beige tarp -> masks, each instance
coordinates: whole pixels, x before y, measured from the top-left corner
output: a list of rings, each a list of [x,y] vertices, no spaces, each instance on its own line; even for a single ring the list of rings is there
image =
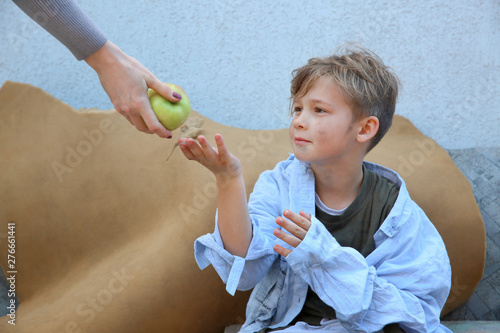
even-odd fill
[[[35,87],[25,84],[6,82],[0,91],[0,259],[4,272],[13,270],[7,266],[8,223],[15,223],[15,288],[20,304],[15,313],[15,326],[9,325],[9,316],[0,318],[0,332],[222,332],[225,325],[244,321],[244,304],[249,294],[238,292],[235,297],[230,297],[212,267],[200,272],[193,257],[193,242],[199,236],[213,230],[215,207],[215,183],[212,175],[195,162],[186,160],[177,147],[167,161],[175,142],[139,132],[115,111],[76,110]],[[410,193],[435,224],[447,245],[453,268],[453,287],[444,313],[468,300],[482,275],[485,252],[485,230],[470,185],[453,163],[448,154],[432,140],[424,136],[406,119],[396,116],[392,127],[383,142],[366,158],[400,172],[407,182]],[[259,174],[287,157],[290,148],[286,130],[253,131],[224,126],[193,112],[191,118],[204,119],[202,134],[213,140],[214,133],[222,133],[231,151],[243,161],[247,189],[249,193]]]

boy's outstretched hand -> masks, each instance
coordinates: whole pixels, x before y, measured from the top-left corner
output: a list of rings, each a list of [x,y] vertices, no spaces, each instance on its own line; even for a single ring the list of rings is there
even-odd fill
[[[295,248],[299,245],[304,238],[311,225],[311,215],[306,213],[302,211],[298,214],[291,211],[287,209],[283,211],[283,216],[287,218],[286,220],[282,217],[277,217],[276,223],[292,234],[289,234],[283,231],[278,228],[274,229],[273,234],[278,238]],[[273,249],[279,254],[285,257],[293,251],[278,245],[274,245]]]
[[[229,152],[220,134],[215,134],[216,148],[211,147],[204,136],[197,136],[198,142],[191,138],[180,138],[178,142],[179,146],[186,158],[197,161],[208,169],[215,175],[217,184],[218,225],[221,237],[224,244],[224,248],[231,254],[244,258],[246,255],[252,239],[252,226],[248,210],[245,185],[242,173],[242,165],[238,158]]]
[[[232,154],[228,150],[220,134],[215,134],[215,140],[217,145],[217,149],[212,147],[204,136],[198,136],[198,144],[193,138],[180,138],[178,142],[179,146],[186,158],[197,161],[211,171],[216,177],[218,181],[224,182],[241,175],[242,171],[241,161]]]

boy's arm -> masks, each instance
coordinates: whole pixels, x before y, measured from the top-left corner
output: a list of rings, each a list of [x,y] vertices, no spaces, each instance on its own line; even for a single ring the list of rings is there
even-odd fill
[[[246,254],[252,239],[252,227],[248,210],[246,191],[242,171],[241,162],[233,155],[228,150],[220,134],[215,134],[215,140],[217,145],[217,149],[212,148],[204,136],[199,136],[198,139],[199,144],[194,140],[190,138],[183,138],[179,139],[179,146],[184,154],[188,159],[197,161],[208,169],[215,175],[218,191],[218,221],[219,231],[225,248],[229,253],[244,258]]]

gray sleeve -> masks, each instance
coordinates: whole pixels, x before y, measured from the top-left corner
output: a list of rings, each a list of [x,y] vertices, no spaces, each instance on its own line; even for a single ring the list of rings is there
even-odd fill
[[[71,51],[77,60],[81,60],[92,54],[100,48],[106,41],[107,37],[92,21],[74,0],[11,0],[37,23],[57,39]]]

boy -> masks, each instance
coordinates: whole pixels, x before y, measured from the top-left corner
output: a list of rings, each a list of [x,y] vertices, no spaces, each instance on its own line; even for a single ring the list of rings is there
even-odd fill
[[[200,237],[195,243],[195,258],[202,269],[212,264],[230,291],[254,289],[247,304],[246,321],[239,332],[306,332],[310,331],[333,332],[449,332],[438,320],[450,289],[451,271],[445,246],[437,231],[421,209],[410,198],[404,182],[398,174],[384,167],[363,161],[364,155],[378,143],[391,125],[398,92],[398,80],[376,55],[362,48],[326,58],[313,58],[304,66],[295,70],[291,85],[292,119],[289,131],[294,154],[271,170],[262,173],[247,204],[241,162],[226,149],[221,135],[215,135],[217,149],[213,149],[203,136],[198,137],[199,144],[192,139],[180,139],[179,144],[185,156],[200,163],[214,173],[218,187],[218,209],[214,233]]]

